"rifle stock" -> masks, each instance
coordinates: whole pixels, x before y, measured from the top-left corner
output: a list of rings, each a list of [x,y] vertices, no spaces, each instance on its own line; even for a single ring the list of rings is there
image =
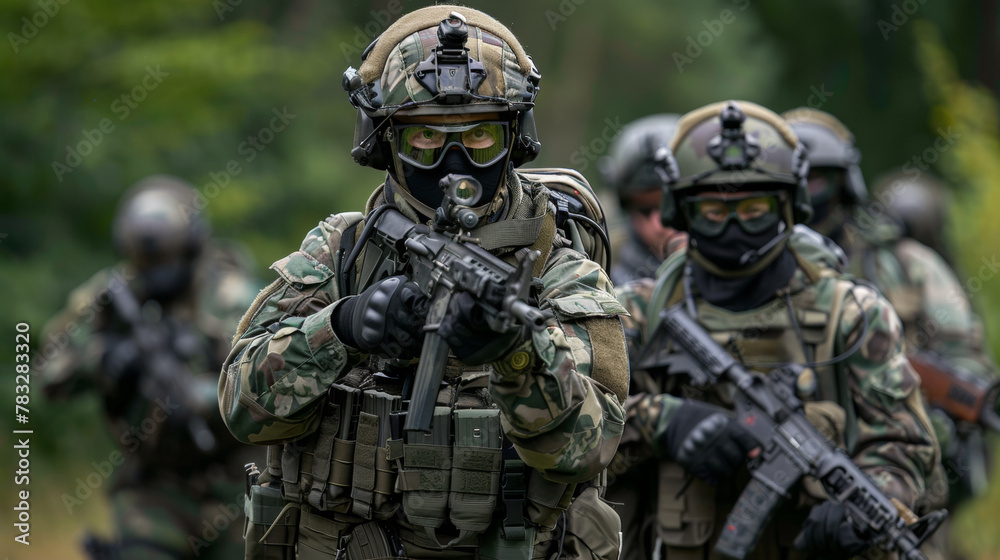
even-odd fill
[[[908,358],[911,364],[920,376],[922,389],[929,404],[943,410],[953,418],[980,425],[995,431],[1000,431],[1000,419],[996,411],[998,393],[1000,393],[1000,379],[987,379],[977,376],[965,369],[955,366],[944,357],[928,351],[918,351]]]

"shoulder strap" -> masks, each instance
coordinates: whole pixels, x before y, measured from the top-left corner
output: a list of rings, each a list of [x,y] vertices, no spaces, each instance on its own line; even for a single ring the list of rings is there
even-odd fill
[[[656,284],[650,302],[649,308],[650,312],[647,318],[647,331],[644,336],[648,339],[655,330],[658,324],[659,318],[658,314],[659,310],[665,309],[679,302],[683,297],[683,289],[680,281],[686,264],[686,249],[681,249],[668,256],[658,269],[656,275]]]
[[[556,209],[556,228],[564,230],[566,236],[574,242],[574,248],[584,253],[605,270],[609,270],[611,264],[610,245],[605,215],[600,200],[584,176],[575,170],[562,168],[517,169],[518,174],[523,181],[544,186],[551,192],[551,203]]]
[[[857,420],[851,395],[846,371],[843,371],[843,362],[822,368],[814,372],[818,383],[822,398],[826,400],[833,400],[846,411],[846,428],[844,436],[848,453],[852,450],[857,441],[858,433]],[[849,294],[853,284],[845,280],[837,280],[829,312],[829,325],[824,340],[816,346],[814,360],[818,362],[825,361],[833,358],[836,351],[836,342],[839,329],[839,319],[844,309],[844,303]]]

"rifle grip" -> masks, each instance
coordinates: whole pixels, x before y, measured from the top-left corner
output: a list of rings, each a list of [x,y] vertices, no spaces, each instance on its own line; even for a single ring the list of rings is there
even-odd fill
[[[435,331],[428,331],[425,336],[420,358],[412,387],[409,406],[403,431],[417,431],[427,433],[431,432],[431,422],[438,392],[445,373],[446,365],[450,349],[446,341]]]
[[[727,518],[715,547],[716,552],[735,559],[742,560],[753,550],[763,529],[767,524],[782,497],[779,493],[765,485],[755,478],[751,478]]]

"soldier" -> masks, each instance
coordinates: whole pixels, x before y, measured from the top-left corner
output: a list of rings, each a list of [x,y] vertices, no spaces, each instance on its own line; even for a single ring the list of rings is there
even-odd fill
[[[610,272],[611,281],[618,286],[639,278],[652,278],[666,255],[682,246],[686,239],[683,233],[662,224],[658,216],[664,181],[658,160],[666,155],[665,148],[677,122],[678,115],[663,114],[644,117],[626,125],[612,145],[609,156],[601,160],[600,171],[606,186],[616,192],[621,208],[628,216],[628,238],[613,252],[615,261]]]
[[[946,236],[948,225],[947,214],[951,206],[951,198],[947,188],[940,180],[925,171],[899,169],[882,174],[875,182],[873,189],[874,198],[886,205],[887,216],[900,225],[899,237],[910,238],[926,246],[938,254],[950,265],[952,258]]]
[[[949,386],[952,382],[941,368],[929,369],[923,366],[928,352],[943,359],[948,368],[959,368],[982,388],[996,385],[997,369],[991,354],[984,344],[981,321],[973,311],[961,283],[942,257],[929,247],[903,235],[902,221],[892,219],[891,208],[902,208],[904,213],[918,200],[929,203],[918,226],[911,223],[912,231],[927,231],[934,213],[943,218],[942,199],[916,199],[917,184],[934,180],[915,170],[887,176],[876,200],[869,201],[859,166],[860,156],[851,133],[841,122],[828,113],[806,108],[786,112],[786,118],[808,149],[811,164],[808,187],[813,198],[823,201],[814,219],[818,230],[838,240],[850,259],[849,272],[873,282],[891,303],[902,321],[908,352],[923,379],[924,388],[933,390],[940,383]],[[952,406],[965,407],[946,391],[942,401],[929,394],[930,412],[943,454],[944,473],[948,479],[947,498],[943,481],[931,497],[935,504],[947,504],[951,510],[972,496],[986,491],[987,455],[982,427],[956,414]],[[939,236],[942,222],[939,218],[935,235]],[[991,403],[986,417],[994,417]],[[947,531],[937,532],[941,538]]]
[[[217,410],[215,371],[228,354],[239,315],[258,290],[249,279],[247,258],[237,249],[209,240],[209,224],[195,209],[195,193],[187,183],[170,176],[151,176],[136,183],[123,198],[113,222],[113,241],[124,262],[99,272],[69,296],[67,307],[46,327],[46,340],[66,340],[66,347],[45,348],[38,364],[46,394],[51,398],[65,398],[87,390],[99,392],[125,461],[115,470],[109,492],[117,534],[115,543],[91,539],[87,546],[92,557],[129,559],[226,558],[239,553],[243,486],[242,467],[254,449],[232,441]]]
[[[901,324],[889,304],[875,291],[844,278],[835,267],[842,255],[806,229],[792,228],[810,217],[811,209],[805,183],[808,162],[795,134],[778,115],[753,103],[731,101],[702,107],[682,117],[671,141],[667,169],[672,179],[663,203],[663,223],[689,233],[689,249],[671,255],[662,268],[650,297],[648,283],[619,289],[619,296],[631,313],[632,330],[647,338],[654,332],[658,311],[679,303],[748,369],[765,372],[781,364],[798,363],[808,367],[796,384],[810,422],[843,448],[884,493],[913,508],[925,493],[925,478],[938,461],[938,449],[919,394],[919,381],[902,353]],[[670,558],[717,558],[710,549],[748,478],[742,466],[756,443],[722,409],[732,405],[732,397],[725,384],[696,389],[684,373],[661,376],[634,370],[632,387],[650,387],[628,398],[626,431],[612,474],[628,479],[629,469],[655,465],[644,513],[654,518],[656,541],[649,549]],[[850,557],[866,547],[866,539],[845,522],[845,507],[825,500],[822,491],[806,483],[775,512],[750,558]]]
[[[557,205],[550,203],[553,193],[513,169],[538,153],[532,110],[540,76],[514,35],[494,18],[470,8],[442,5],[415,10],[390,26],[365,53],[360,68],[346,71],[344,84],[359,111],[354,156],[359,163],[388,171],[384,182],[371,195],[365,213],[334,214],[307,234],[300,249],[271,266],[279,275],[248,311],[219,383],[220,406],[230,431],[242,441],[268,446],[268,463],[251,491],[246,558],[329,558],[346,553],[348,558],[617,558],[619,546],[619,518],[601,499],[604,472],[621,435],[627,379],[624,336],[618,315],[624,311],[601,267],[570,247],[572,233],[556,227]],[[511,265],[538,249],[531,300],[550,315],[541,331],[490,327],[482,302],[459,290],[445,308],[423,294],[431,278],[400,275],[393,256],[378,253],[385,215],[423,235],[454,208],[439,186],[448,173],[461,175],[460,185],[482,184],[481,202],[461,206],[464,244],[477,242]],[[416,393],[428,390],[418,380],[425,362],[437,366],[424,341],[444,339],[451,350],[442,385],[432,384],[437,405],[429,433],[401,429],[418,411]],[[426,320],[429,305],[441,323]],[[395,270],[388,278],[370,271]]]

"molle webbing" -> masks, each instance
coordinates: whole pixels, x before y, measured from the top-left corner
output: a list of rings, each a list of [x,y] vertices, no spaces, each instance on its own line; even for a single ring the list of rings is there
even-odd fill
[[[299,470],[302,451],[302,447],[300,442],[290,442],[283,446],[280,457],[282,486],[285,499],[296,504],[301,503],[302,493],[299,484],[299,480],[300,474]]]
[[[352,512],[356,515],[365,519],[371,519],[371,509],[374,498],[374,490],[376,478],[376,451],[378,435],[378,417],[372,413],[360,412],[358,421],[357,438],[354,459],[352,498],[353,502]]]
[[[327,489],[330,482],[331,469],[336,436],[340,425],[342,412],[339,404],[329,403],[330,410],[324,414],[320,423],[312,453],[313,457],[312,472],[313,478],[307,501],[314,507],[321,510],[325,510],[329,507]]]

